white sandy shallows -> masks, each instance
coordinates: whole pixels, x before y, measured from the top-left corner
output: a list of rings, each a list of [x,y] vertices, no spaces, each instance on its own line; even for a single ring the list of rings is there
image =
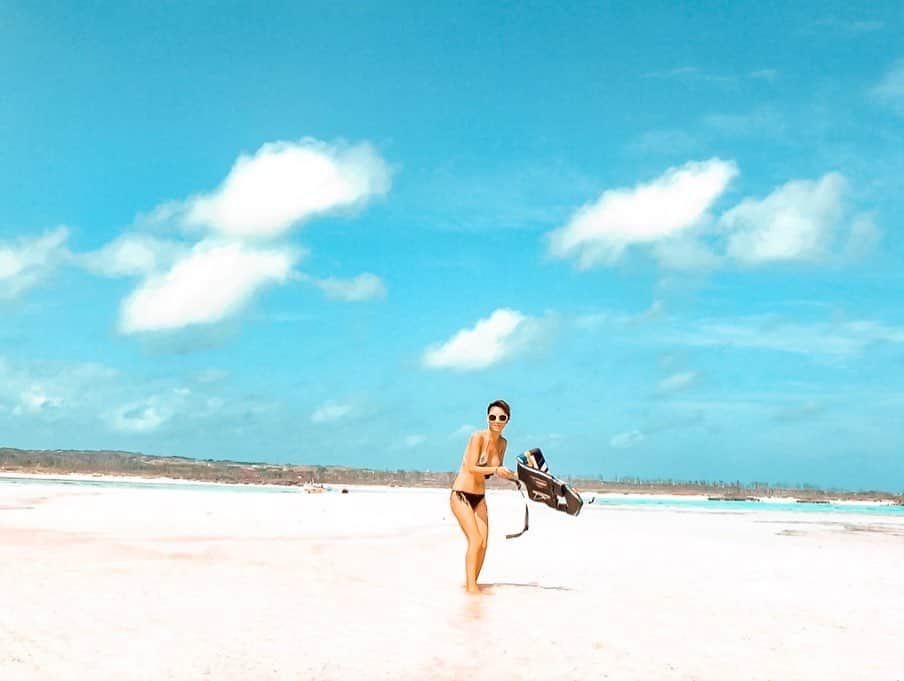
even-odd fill
[[[845,680],[892,681],[904,678],[904,606],[904,519],[848,514],[587,507],[577,519],[532,504],[531,529],[521,538],[505,541],[504,534],[521,528],[523,505],[517,493],[490,491],[491,539],[479,597],[463,590],[464,540],[450,512],[446,490],[421,490],[310,495],[197,490],[123,489],[42,484],[0,486],[0,680],[196,680],[528,680],[615,679],[629,681]]]

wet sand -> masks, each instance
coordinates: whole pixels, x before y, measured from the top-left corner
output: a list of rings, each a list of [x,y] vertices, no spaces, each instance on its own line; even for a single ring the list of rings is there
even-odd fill
[[[751,680],[903,680],[904,519],[850,514],[589,507],[576,519],[532,504],[531,529],[521,538],[506,541],[503,534],[521,529],[524,506],[516,493],[490,491],[491,540],[478,597],[463,590],[464,543],[443,490],[353,491],[349,494],[272,494],[198,490],[123,489],[45,485],[0,486],[0,677],[3,681],[36,680],[291,679],[494,680],[498,679]]]

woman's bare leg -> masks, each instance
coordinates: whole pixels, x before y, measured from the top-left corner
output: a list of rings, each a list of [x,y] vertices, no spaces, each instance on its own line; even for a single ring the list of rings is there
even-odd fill
[[[461,498],[453,491],[450,500],[450,507],[467,539],[468,544],[465,561],[466,587],[470,593],[480,593],[477,584],[478,560],[480,553],[481,538],[474,512],[468,502]]]
[[[488,514],[486,501],[484,498],[478,505],[474,512],[476,523],[480,537],[480,548],[477,561],[475,580],[479,577],[485,557],[488,543]]]

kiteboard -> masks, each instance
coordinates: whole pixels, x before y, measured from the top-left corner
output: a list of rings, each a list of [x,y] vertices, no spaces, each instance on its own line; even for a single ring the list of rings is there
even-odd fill
[[[584,502],[581,496],[568,485],[551,474],[540,449],[535,448],[529,450],[518,456],[516,483],[528,500],[544,504],[558,511],[575,516],[579,515]],[[529,527],[529,511],[525,502],[525,514],[524,529],[518,533],[506,535],[507,539],[521,536]]]

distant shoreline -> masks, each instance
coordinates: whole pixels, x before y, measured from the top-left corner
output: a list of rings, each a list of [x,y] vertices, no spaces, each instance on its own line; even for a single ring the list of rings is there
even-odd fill
[[[597,491],[584,489],[581,493],[585,496],[612,499],[649,499],[672,501],[731,500],[770,503],[809,503],[845,505],[872,506],[882,507],[904,505],[903,503],[894,499],[871,499],[840,496],[836,498],[813,500],[790,496],[776,496],[729,499],[720,499],[702,494],[691,493],[677,494],[672,491],[651,491],[615,492]],[[94,482],[154,484],[180,484],[203,487],[234,487],[245,486],[284,489],[288,487],[298,487],[300,491],[303,486],[263,483],[248,483],[218,482],[160,477],[149,477],[103,474],[66,473],[58,472],[47,473],[0,470],[0,478],[26,479],[35,481],[58,482],[62,480],[76,482]],[[409,486],[350,483],[346,484],[328,483],[334,487],[381,489],[387,488],[410,489],[443,489],[435,486]]]
[[[0,447],[0,476],[21,475],[32,477],[81,477],[87,480],[108,479],[137,482],[171,482],[215,484],[286,486],[302,486],[307,483],[385,487],[450,488],[455,476],[453,471],[380,470],[335,466],[277,464],[155,456],[128,452],[67,450],[25,450]],[[680,498],[702,496],[730,501],[735,500],[786,499],[790,501],[815,503],[832,501],[904,504],[904,494],[873,490],[860,491],[784,486],[780,485],[675,481],[609,480],[565,476],[564,480],[583,493],[602,495],[631,495],[672,496]],[[509,489],[510,484],[492,478],[487,484],[490,489]]]

